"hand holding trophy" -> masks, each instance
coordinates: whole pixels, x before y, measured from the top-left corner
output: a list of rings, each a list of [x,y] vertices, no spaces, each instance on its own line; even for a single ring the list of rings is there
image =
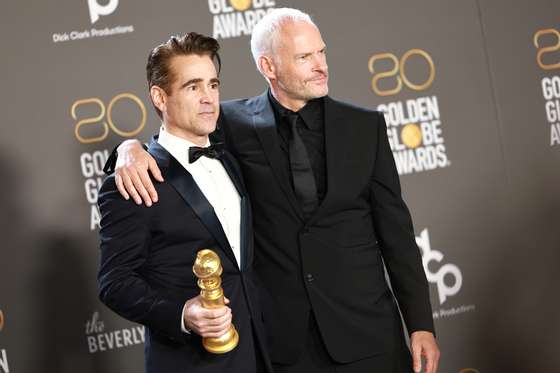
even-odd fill
[[[197,283],[201,290],[202,305],[206,308],[217,308],[225,305],[223,290],[221,286],[221,275],[223,270],[221,264],[219,256],[213,251],[209,249],[203,249],[198,252],[193,268],[194,273],[198,279]],[[237,345],[239,340],[239,336],[233,324],[232,324],[229,330],[220,337],[216,338],[203,338],[203,345],[206,350],[211,353],[220,354],[228,352],[234,349]]]

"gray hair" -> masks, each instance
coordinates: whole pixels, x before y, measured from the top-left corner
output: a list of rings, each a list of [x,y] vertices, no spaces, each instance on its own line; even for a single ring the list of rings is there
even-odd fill
[[[291,8],[278,8],[271,11],[262,18],[253,28],[251,39],[251,50],[253,58],[260,72],[260,68],[258,62],[259,56],[272,54],[273,50],[273,44],[280,29],[287,22],[307,22],[316,26],[309,15],[297,9]]]

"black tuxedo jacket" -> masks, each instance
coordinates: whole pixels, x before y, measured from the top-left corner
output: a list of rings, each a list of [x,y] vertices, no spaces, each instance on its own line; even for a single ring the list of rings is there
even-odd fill
[[[116,188],[113,176],[108,177],[101,188],[98,202],[102,216],[100,233],[101,243],[101,264],[98,277],[101,300],[110,308],[125,318],[146,325],[145,363],[147,373],[194,372],[255,372],[255,350],[266,356],[262,323],[262,313],[253,268],[254,259],[251,209],[238,164],[226,151],[221,161],[241,197],[241,268],[239,268],[226,236],[212,207],[200,190],[192,177],[163,147],[153,140],[148,150],[156,160],[167,182],[154,184],[161,200],[152,207],[148,208],[123,199]],[[199,294],[197,280],[192,271],[197,252],[203,248],[211,248],[219,255],[223,266],[222,283],[225,295],[230,299],[234,324],[240,336],[239,345],[231,352],[221,355],[207,353],[202,346],[201,338],[195,334],[185,334],[181,330],[182,311],[185,301]]]
[[[255,268],[266,290],[265,322],[273,362],[294,363],[303,349],[310,312],[314,313],[328,352],[336,362],[349,362],[401,348],[404,338],[397,305],[384,277],[383,262],[387,268],[393,290],[409,331],[423,330],[434,331],[428,288],[408,209],[401,197],[400,183],[388,141],[383,114],[324,97],[327,194],[313,216],[306,221],[292,188],[286,158],[280,145],[272,107],[266,93],[256,97],[223,103],[216,138],[223,137],[228,149],[240,163],[253,208],[255,243]]]

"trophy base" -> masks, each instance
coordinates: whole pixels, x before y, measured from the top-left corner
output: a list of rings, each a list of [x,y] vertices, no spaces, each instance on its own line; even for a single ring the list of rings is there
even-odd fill
[[[226,353],[234,349],[238,344],[239,340],[239,336],[236,330],[232,324],[232,326],[229,331],[222,336],[218,338],[203,338],[203,346],[208,352],[216,354],[221,354]]]

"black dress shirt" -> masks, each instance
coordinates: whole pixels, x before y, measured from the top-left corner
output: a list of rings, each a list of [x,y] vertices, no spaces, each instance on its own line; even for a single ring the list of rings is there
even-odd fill
[[[276,120],[280,146],[284,157],[283,163],[287,169],[289,175],[291,175],[289,157],[289,149],[288,145],[291,133],[290,123],[287,118],[291,115],[298,114],[297,128],[307,151],[313,171],[317,188],[317,194],[319,205],[322,201],[327,191],[326,172],[325,143],[324,126],[325,128],[324,112],[324,102],[323,98],[319,98],[308,101],[308,103],[296,113],[282,106],[273,96],[269,89],[268,96],[272,106]]]

